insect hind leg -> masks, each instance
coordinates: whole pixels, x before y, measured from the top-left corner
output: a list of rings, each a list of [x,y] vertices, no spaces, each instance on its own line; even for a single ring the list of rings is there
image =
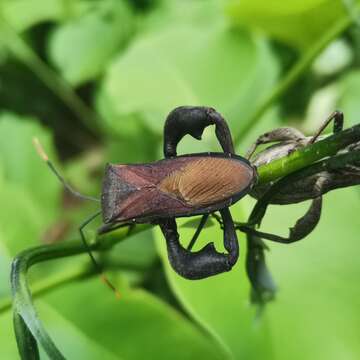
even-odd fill
[[[224,246],[229,254],[225,254],[217,252],[213,243],[209,243],[203,248],[196,252],[192,252],[184,248],[180,243],[175,218],[164,220],[159,224],[166,240],[169,260],[174,270],[180,275],[185,278],[193,280],[206,278],[223,272],[230,271],[238,259],[239,253],[239,248],[236,234],[233,222],[229,210],[226,208],[220,211],[224,222]]]
[[[310,139],[309,144],[310,144],[314,143],[325,129],[331,122],[332,121],[334,122],[333,127],[333,133],[335,133],[340,132],[343,128],[344,120],[344,116],[342,112],[340,111],[334,111],[324,122],[320,127],[314,136]]]
[[[166,120],[164,128],[164,154],[166,158],[177,156],[177,146],[183,137],[188,134],[201,141],[202,134],[205,128],[210,125],[215,125],[215,132],[218,140],[222,148],[225,153],[234,153],[234,147],[229,127],[226,122],[220,114],[212,108],[200,106],[181,106],[170,112]]]

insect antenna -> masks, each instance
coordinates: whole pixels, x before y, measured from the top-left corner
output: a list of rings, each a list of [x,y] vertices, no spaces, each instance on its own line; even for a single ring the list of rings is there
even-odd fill
[[[35,137],[34,139],[33,137],[33,143],[35,147],[36,150],[41,158],[46,162],[50,169],[55,175],[62,184],[66,190],[72,194],[73,196],[86,200],[100,202],[100,199],[90,196],[84,195],[80,193],[71,187],[71,185],[61,176],[59,172],[51,161],[50,161],[48,156],[44,150],[39,140]]]
[[[110,281],[104,273],[101,267],[97,261],[92,253],[91,248],[86,239],[84,232],[84,228],[98,216],[102,213],[99,211],[93,215],[82,223],[79,228],[80,236],[83,244],[96,270],[99,274],[102,282],[106,284],[115,294],[116,298],[120,298],[120,294],[114,285]],[[35,137],[33,141],[34,146],[40,157],[46,162],[50,169],[55,175],[62,184],[66,190],[76,197],[87,200],[99,202],[101,201],[97,198],[85,195],[80,193],[71,187],[61,175],[49,158],[42,146],[39,140]]]

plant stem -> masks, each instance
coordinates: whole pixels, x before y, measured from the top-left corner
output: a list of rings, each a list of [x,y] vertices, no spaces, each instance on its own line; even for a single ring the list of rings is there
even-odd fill
[[[273,181],[283,177],[293,172],[304,168],[325,157],[331,156],[335,154],[340,150],[353,143],[360,142],[360,125],[356,125],[352,127],[332,135],[309,146],[304,147],[296,151],[291,154],[259,167],[258,172],[259,178],[258,183],[261,184]]]
[[[14,315],[17,320],[16,324],[23,325],[15,327],[16,334],[18,343],[25,344],[32,343],[29,334],[31,333],[42,346],[51,359],[64,359],[63,355],[53,342],[43,326],[36,312],[27,280],[27,273],[30,267],[35,264],[43,261],[75,255],[87,252],[87,249],[83,246],[81,242],[73,241],[75,242],[68,242],[52,245],[44,245],[26,250],[19,254],[13,261],[12,266],[11,277],[14,311]],[[91,250],[105,250],[110,248],[130,235],[126,228],[121,228],[116,231],[116,236],[112,235],[105,235],[103,241],[99,240],[89,245]],[[133,230],[132,234],[148,229],[151,225],[140,225]],[[25,325],[29,331],[24,329]]]
[[[249,218],[250,226],[260,224],[262,219],[265,214],[267,206],[270,204],[271,198],[283,188],[290,184],[292,184],[307,177],[309,177],[324,171],[333,172],[342,169],[347,165],[355,165],[360,163],[360,150],[354,150],[348,152],[324,159],[309,166],[304,169],[292,172],[287,176],[282,178],[273,185],[257,202]]]
[[[82,279],[94,274],[94,270],[83,264],[81,266],[77,266],[75,269],[67,270],[55,275],[35,284],[32,288],[33,299],[47,292],[64,284],[74,281]],[[0,302],[0,314],[5,312],[9,310],[12,305],[12,301],[11,296],[7,298],[3,298]]]
[[[353,20],[350,16],[346,15],[339,19],[316,43],[305,52],[272,91],[268,96],[263,99],[253,114],[244,124],[244,125],[234,139],[234,144],[238,145],[241,141],[252,129],[269,108],[281,98],[309,68],[313,62],[329,43],[339,36],[352,24]]]

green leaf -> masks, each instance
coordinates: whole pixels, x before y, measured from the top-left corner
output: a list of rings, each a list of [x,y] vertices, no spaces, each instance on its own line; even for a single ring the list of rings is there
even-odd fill
[[[266,43],[261,38],[253,39],[247,33],[232,30],[223,24],[218,24],[210,27],[206,26],[184,24],[180,23],[161,30],[139,36],[125,52],[114,60],[107,73],[102,85],[100,95],[111,110],[105,114],[107,124],[116,132],[120,134],[127,121],[134,120],[129,116],[136,114],[138,121],[143,120],[154,132],[161,134],[166,115],[175,107],[181,105],[209,105],[214,107],[227,118],[232,129],[238,129],[241,122],[251,114],[259,101],[269,91],[276,79],[277,67],[274,59]]]
[[[32,119],[4,112],[0,117],[0,132],[3,136],[0,145],[0,201],[2,205],[0,211],[0,249],[1,271],[0,278],[2,285],[0,291],[0,297],[9,296],[10,292],[9,282],[11,258],[20,251],[31,246],[39,244],[44,229],[58,217],[57,209],[61,185],[37,154],[32,144],[32,136],[37,136],[42,142],[50,154],[54,154],[51,138],[47,132]]]
[[[31,141],[35,135],[40,139],[52,158],[54,153],[49,134],[30,118],[22,117],[3,112],[0,116],[0,132],[3,136],[0,146],[0,166],[3,170],[2,185],[0,189],[0,202],[7,205],[1,207],[0,214],[1,231],[4,243],[11,255],[27,247],[39,243],[41,231],[52,221],[56,218],[61,185],[36,152]]]
[[[35,339],[25,323],[22,317],[16,312],[14,312],[13,316],[14,322],[13,320],[15,332],[17,338],[17,342],[20,355],[23,360],[40,360],[37,344]]]
[[[200,331],[181,315],[159,300],[142,290],[123,289],[122,298],[118,300],[106,290],[101,282],[97,279],[65,287],[49,295],[45,299],[59,315],[68,321],[67,327],[59,326],[55,319],[49,319],[46,313],[39,309],[40,317],[44,319],[45,325],[66,356],[66,358],[77,358],[74,354],[82,354],[80,358],[85,356],[80,351],[90,343],[94,343],[116,356],[126,359],[141,359],[145,356],[150,359],[196,359],[200,358],[215,359],[222,359],[223,355],[220,349]],[[76,328],[83,336],[67,337],[67,328]]]
[[[352,189],[342,189],[325,195],[322,217],[320,223],[313,233],[301,242],[288,246],[266,243],[272,247],[267,257],[269,266],[279,286],[277,300],[269,306],[267,317],[276,359],[306,359],[313,360],[321,358],[331,359],[358,359],[360,355],[360,345],[358,340],[360,309],[360,288],[359,284],[360,266],[356,253],[359,245],[358,232],[358,214],[360,210],[359,195]],[[282,207],[272,205],[263,223],[263,229],[277,233],[287,233],[286,224],[290,224],[302,214],[308,204]],[[286,342],[283,338],[286,333]]]
[[[64,14],[64,10],[63,1],[59,0],[34,0],[30,2],[25,0],[2,0],[0,8],[2,15],[11,26],[18,31],[22,31],[40,22],[58,19]]]
[[[82,358],[91,359],[99,359],[99,358],[108,360],[123,359],[104,347],[99,343],[90,339],[76,326],[70,321],[63,317],[60,312],[43,301],[39,301],[37,304],[39,309],[40,316],[45,320],[46,326],[52,337],[55,342],[58,343],[61,350],[66,359],[78,359]]]
[[[160,0],[152,10],[140,19],[139,24],[140,30],[152,32],[155,30],[163,30],[167,27],[171,27],[175,24],[187,24],[192,26],[205,25],[209,25],[213,26],[218,23],[224,23],[225,18],[224,9],[224,5],[227,0],[204,0],[186,1]]]
[[[358,99],[358,95],[360,90],[360,70],[354,70],[349,72],[336,84],[336,88],[338,92],[339,97],[337,106],[344,112],[345,119],[345,123],[349,125],[354,125],[358,123],[360,107]]]
[[[196,230],[199,224],[199,220],[195,218],[195,219],[188,220],[181,226],[191,228]],[[215,221],[210,218],[208,218],[204,227],[205,228],[207,228],[215,225],[216,224]]]
[[[19,359],[19,352],[17,348],[16,340],[14,334],[12,312],[8,312],[0,315],[0,324],[1,332],[0,341],[1,357],[5,359]]]
[[[86,0],[74,0],[70,1],[58,0],[33,0],[30,2],[26,0],[2,0],[0,4],[0,14],[13,29],[19,32],[22,32],[40,23],[48,21],[56,21],[66,19],[66,18],[78,16],[92,7],[92,1]]]
[[[261,358],[272,359],[272,348],[267,327],[267,318],[256,321],[255,308],[250,307],[249,300],[250,291],[244,268],[245,258],[245,242],[242,236],[240,240],[240,249],[241,255],[237,264],[230,272],[198,281],[192,281],[184,279],[177,275],[170,266],[167,257],[165,241],[161,232],[158,228],[156,233],[159,252],[163,260],[168,280],[176,296],[190,316],[200,323],[223,347],[228,354],[227,358],[241,359],[239,358],[250,359]],[[204,229],[193,251],[195,251],[203,247],[207,243],[213,241],[219,250],[223,249],[222,240],[224,234],[217,224],[216,226]],[[179,225],[186,224],[187,220],[178,220],[180,239],[185,247],[195,233],[193,229]],[[239,220],[243,219],[239,205],[231,209],[233,217]]]
[[[272,37],[297,49],[303,50],[315,43],[322,35],[326,29],[332,26],[340,17],[347,16],[347,11],[342,0],[302,0],[286,1],[278,0],[274,1],[254,0],[232,0],[228,7],[228,13],[232,21],[239,25],[262,30]]]
[[[46,150],[50,158],[54,159],[54,150],[51,144],[51,137],[41,126],[37,124],[34,118],[24,117],[9,113],[2,113],[0,116],[0,133],[3,134],[3,139],[0,144],[0,162],[2,165],[5,181],[22,188],[31,195],[35,203],[42,204],[43,208],[49,210],[57,203],[60,187],[59,183],[36,152],[32,142],[34,137],[38,137]]]
[[[176,275],[168,263],[164,239],[161,233],[157,230],[157,243],[165,265],[168,279],[174,292],[189,314],[217,337],[231,352],[234,358],[317,359],[324,357],[328,359],[336,359],[340,358],[357,359],[360,354],[360,348],[357,336],[359,329],[359,308],[360,288],[357,280],[360,273],[360,266],[354,251],[358,245],[358,223],[356,214],[360,211],[359,201],[353,189],[346,189],[325,195],[324,208],[320,225],[307,239],[291,246],[267,243],[273,250],[267,254],[269,267],[280,289],[276,300],[268,306],[261,319],[256,320],[254,310],[247,303],[248,287],[244,271],[244,258],[240,257],[239,262],[231,272],[198,282],[185,280]],[[303,213],[306,204],[282,207],[270,207],[262,227],[264,231],[270,231],[276,233],[286,233],[287,229],[286,224],[290,224]],[[221,250],[222,233],[219,229],[210,228],[202,233],[198,249],[210,241],[214,241]],[[180,235],[184,245],[190,240],[194,230],[180,228]],[[233,217],[241,221],[238,211],[232,209]],[[251,204],[245,198],[241,205]],[[241,250],[245,245],[241,240]]]
[[[124,1],[116,0],[106,0],[97,3],[81,16],[57,27],[50,38],[49,45],[49,56],[54,65],[59,69],[65,79],[74,85],[79,85],[98,76],[106,68],[108,63],[112,56],[124,46],[129,37],[132,32],[133,26],[133,18],[127,5]]]

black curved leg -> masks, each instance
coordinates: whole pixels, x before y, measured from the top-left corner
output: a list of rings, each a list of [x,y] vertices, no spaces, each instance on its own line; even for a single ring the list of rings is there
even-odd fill
[[[227,208],[220,211],[224,225],[224,246],[229,254],[218,253],[215,248],[213,243],[209,243],[202,249],[196,252],[192,252],[184,248],[180,243],[175,219],[170,219],[164,220],[159,224],[166,240],[169,260],[174,270],[183,277],[192,280],[205,278],[211,276],[224,272],[229,271],[237,261],[239,254],[239,247],[234,225],[229,211]]]
[[[197,240],[209,217],[209,214],[204,214],[206,215],[203,215],[198,226],[198,227],[191,240],[187,247],[187,250],[191,251]]]
[[[202,133],[207,126],[212,125],[216,126],[215,132],[218,140],[222,148],[225,153],[234,153],[234,146],[229,128],[226,122],[220,114],[214,109],[209,107],[193,106],[182,106],[175,109],[168,114],[164,128],[164,153],[165,157],[173,157],[177,155],[177,146],[181,139],[187,134],[188,134],[199,140],[201,140]]]
[[[249,218],[249,225],[241,225],[237,226],[238,229],[245,232],[247,237],[246,271],[251,284],[251,301],[261,306],[263,306],[275,297],[276,290],[276,286],[268,269],[265,258],[265,253],[266,247],[262,240],[263,239],[271,240],[285,244],[289,244],[302,239],[312,232],[317,225],[320,219],[322,206],[322,197],[323,187],[326,185],[327,179],[319,176],[315,184],[315,190],[318,196],[314,198],[309,209],[296,223],[290,230],[289,236],[285,238],[277,235],[261,232],[254,229],[255,224],[260,224],[266,212],[267,206],[278,189],[282,187],[282,183],[286,184],[286,177],[277,184],[272,186],[275,191],[269,190],[257,204],[253,210]]]
[[[322,206],[322,196],[313,199],[307,212],[299,219],[297,221],[294,227],[290,228],[289,237],[284,237],[269,233],[258,231],[251,227],[245,225],[241,225],[236,228],[250,235],[255,236],[262,239],[265,239],[285,244],[289,244],[303,239],[311,233],[315,228],[319,222],[321,214]]]

